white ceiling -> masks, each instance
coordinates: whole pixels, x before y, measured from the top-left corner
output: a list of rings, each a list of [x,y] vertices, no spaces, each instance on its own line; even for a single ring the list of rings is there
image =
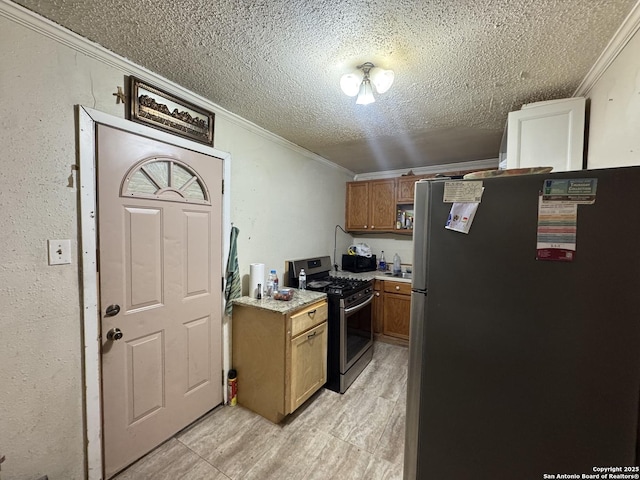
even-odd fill
[[[189,89],[268,130],[357,173],[437,165],[497,157],[507,114],[525,103],[571,96],[637,0],[243,0],[41,0],[17,0],[16,2]],[[360,106],[340,91],[339,78],[366,60],[395,71],[396,79],[391,89],[369,106]]]

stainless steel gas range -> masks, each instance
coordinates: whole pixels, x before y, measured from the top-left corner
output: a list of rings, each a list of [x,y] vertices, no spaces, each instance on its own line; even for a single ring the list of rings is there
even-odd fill
[[[327,293],[329,310],[328,331],[327,388],[343,394],[371,360],[373,355],[373,346],[372,303],[374,296],[373,281],[345,278],[330,274],[332,264],[329,256],[324,256],[287,262],[286,285],[292,287],[298,288],[298,279],[301,269],[305,270],[307,281],[307,289]]]

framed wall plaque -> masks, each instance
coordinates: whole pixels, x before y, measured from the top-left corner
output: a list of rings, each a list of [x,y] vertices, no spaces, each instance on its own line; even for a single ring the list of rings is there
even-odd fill
[[[176,97],[135,77],[130,76],[130,120],[191,139],[213,147],[214,114]]]

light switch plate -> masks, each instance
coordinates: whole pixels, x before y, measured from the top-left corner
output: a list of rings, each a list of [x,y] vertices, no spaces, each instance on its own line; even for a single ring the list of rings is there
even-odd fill
[[[48,239],[49,265],[54,265],[71,264],[71,241],[68,239]]]

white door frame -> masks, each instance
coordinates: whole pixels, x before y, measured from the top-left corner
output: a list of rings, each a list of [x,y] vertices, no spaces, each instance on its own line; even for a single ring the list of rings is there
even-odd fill
[[[80,241],[82,265],[82,303],[84,383],[86,462],[88,480],[103,480],[103,457],[100,334],[99,287],[97,272],[97,265],[96,178],[96,123],[107,125],[131,133],[222,159],[223,165],[224,193],[222,203],[222,242],[223,252],[221,277],[225,274],[226,261],[224,257],[229,249],[230,225],[230,179],[231,157],[229,153],[142,125],[79,105],[77,109],[79,157],[80,164],[79,177],[80,201],[79,209],[80,221]],[[223,294],[222,317],[222,351],[223,379],[230,367],[230,355],[229,346],[230,326],[229,319],[224,316],[224,296]],[[226,387],[223,394],[226,400]]]

